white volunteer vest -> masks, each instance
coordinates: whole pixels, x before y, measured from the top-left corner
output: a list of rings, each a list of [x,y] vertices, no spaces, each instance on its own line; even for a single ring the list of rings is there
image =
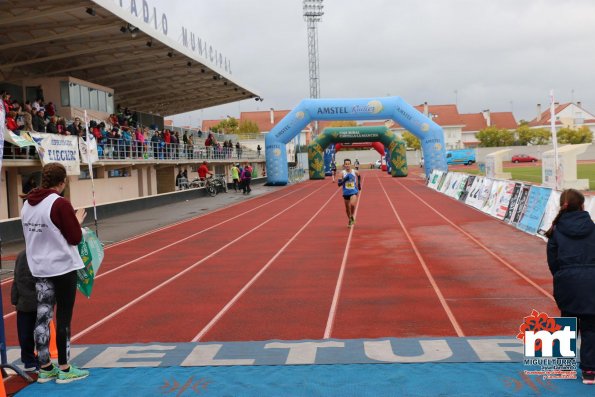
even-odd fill
[[[57,193],[52,193],[35,206],[31,206],[27,200],[22,208],[21,217],[26,245],[26,252],[29,267],[33,276],[38,277],[49,277],[58,276],[85,267],[78,252],[77,246],[70,245],[66,240],[59,229],[52,222],[50,216],[52,205],[60,197]]]

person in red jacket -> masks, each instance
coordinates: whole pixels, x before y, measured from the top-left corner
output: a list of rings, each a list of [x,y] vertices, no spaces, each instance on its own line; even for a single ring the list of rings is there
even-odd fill
[[[41,188],[35,189],[28,193],[21,212],[21,218],[26,246],[26,256],[31,273],[36,279],[37,313],[34,336],[40,368],[38,382],[43,383],[56,379],[56,383],[67,383],[87,377],[90,371],[82,370],[69,363],[71,322],[77,287],[77,270],[82,269],[84,265],[76,247],[82,241],[82,232],[81,225],[86,215],[85,209],[80,209],[75,212],[70,202],[61,196],[65,189],[68,181],[65,167],[58,163],[50,163],[43,166]],[[49,347],[50,335],[49,324],[53,315],[56,305],[56,337],[58,352],[58,367],[50,361]]]
[[[208,166],[206,161],[203,161],[202,165],[197,170],[199,178],[203,181],[206,180],[208,174],[213,175],[213,172],[208,169]]]

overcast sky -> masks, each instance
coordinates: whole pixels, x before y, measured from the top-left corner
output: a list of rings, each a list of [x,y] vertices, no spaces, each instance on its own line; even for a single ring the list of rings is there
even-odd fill
[[[473,113],[488,109],[495,111],[513,111],[517,120],[535,118],[537,102],[547,107],[551,88],[559,102],[582,101],[584,108],[595,114],[595,0],[324,0],[324,15],[319,25],[319,48],[321,97],[352,97],[399,96],[411,104],[457,104],[461,113]],[[184,25],[216,47],[231,60],[234,80],[254,90],[265,99],[263,103],[250,100],[173,117],[176,125],[198,125],[201,120],[239,115],[239,111],[278,109],[291,109],[309,95],[308,60],[306,24],[302,15],[302,0],[150,0],[151,4],[167,12],[171,37],[178,40],[180,26]]]

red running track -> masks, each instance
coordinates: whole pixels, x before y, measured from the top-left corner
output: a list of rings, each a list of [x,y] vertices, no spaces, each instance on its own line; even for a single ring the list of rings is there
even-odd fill
[[[356,227],[349,229],[339,188],[329,181],[311,181],[292,186],[119,243],[109,246],[91,300],[78,295],[73,322],[73,340],[76,344],[265,340],[274,339],[371,338],[382,337],[514,335],[523,319],[533,308],[550,313],[557,313],[551,294],[551,280],[545,259],[545,243],[428,188],[414,178],[394,179],[378,171],[366,171],[364,175],[364,189],[359,199]],[[17,345],[15,317],[5,298],[5,321],[8,345]]]

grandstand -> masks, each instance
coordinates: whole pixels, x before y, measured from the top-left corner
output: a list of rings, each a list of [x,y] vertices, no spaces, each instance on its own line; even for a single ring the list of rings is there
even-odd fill
[[[167,12],[144,2],[97,0],[93,1],[51,0],[31,3],[14,0],[0,2],[0,86],[10,126],[4,133],[6,142],[0,186],[0,215],[3,220],[18,217],[22,206],[21,194],[28,180],[38,178],[42,163],[33,147],[23,146],[23,139],[32,139],[48,152],[43,133],[48,133],[73,145],[78,154],[78,140],[85,140],[85,114],[97,142],[98,160],[92,165],[98,204],[149,197],[176,191],[175,178],[179,170],[187,169],[191,177],[198,164],[207,159],[216,173],[227,174],[233,162],[251,162],[257,171],[264,171],[264,158],[246,147],[236,150],[237,136],[215,135],[215,141],[232,143],[234,147],[205,146],[203,131],[164,127],[164,116],[259,97],[257,93],[237,80],[230,59],[210,43],[182,27],[183,34],[177,38],[173,33],[176,21],[169,19]],[[78,164],[69,169],[70,186],[66,194],[75,207],[88,207],[92,204],[88,167]]]

